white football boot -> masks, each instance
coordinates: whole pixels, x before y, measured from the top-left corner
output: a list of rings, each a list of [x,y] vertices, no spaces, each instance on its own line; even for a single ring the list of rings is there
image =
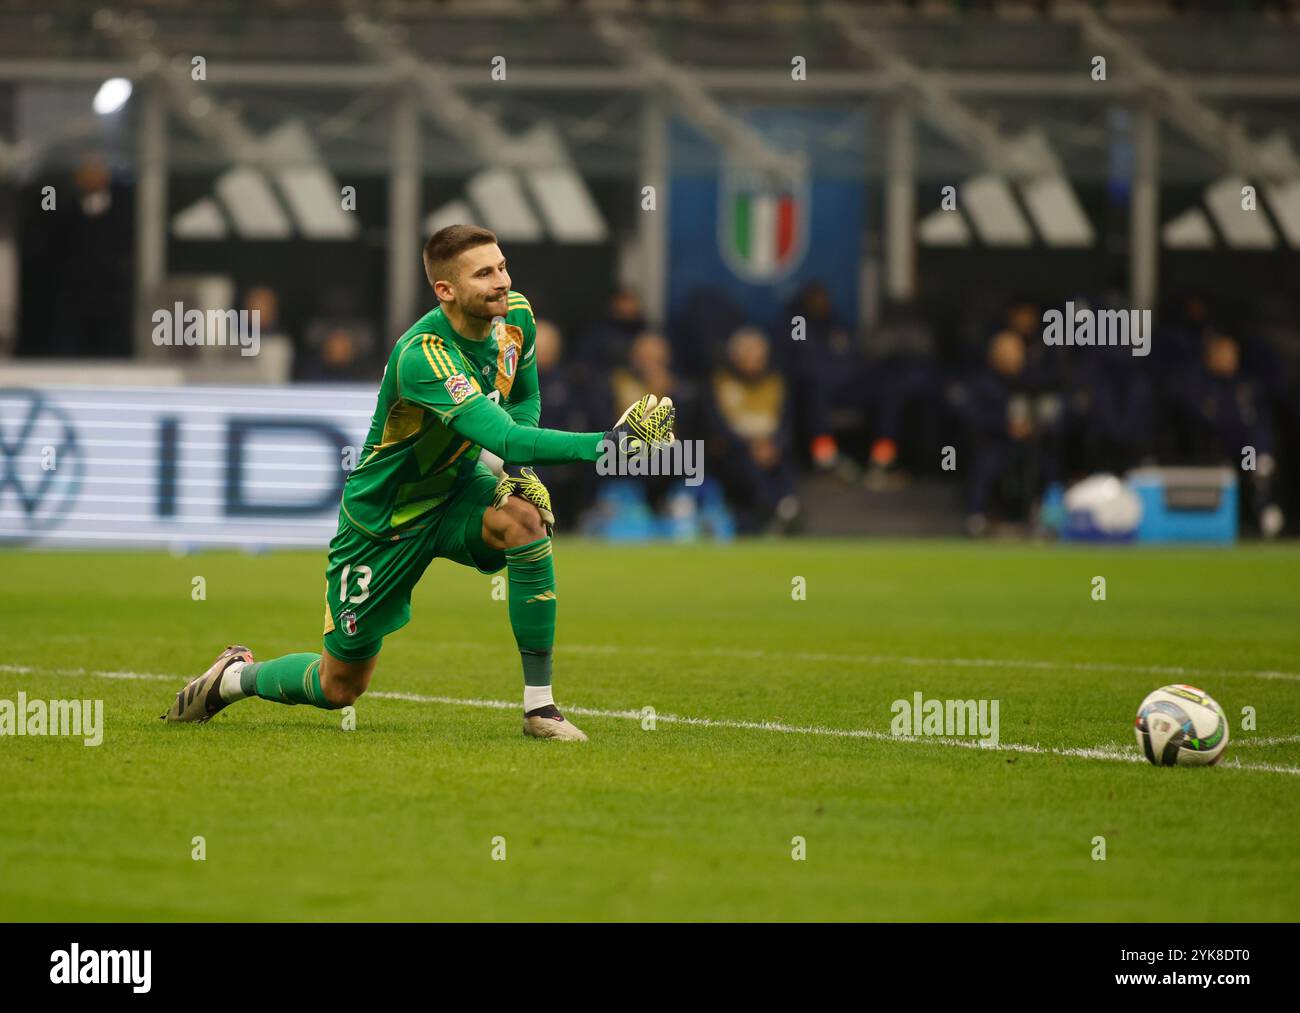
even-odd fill
[[[576,741],[588,741],[587,735],[567,720],[554,705],[547,705],[525,716],[523,724],[523,734],[530,737]]]

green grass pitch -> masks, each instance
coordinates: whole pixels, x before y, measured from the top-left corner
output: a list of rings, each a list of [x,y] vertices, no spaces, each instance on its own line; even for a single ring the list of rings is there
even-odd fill
[[[661,920],[1292,920],[1300,903],[1300,554],[1294,546],[1168,551],[932,543],[752,542],[720,547],[621,546],[558,540],[557,699],[592,737],[587,745],[529,741],[520,736],[520,673],[504,601],[493,600],[491,579],[438,560],[416,593],[413,623],[389,639],[352,731],[342,730],[340,714],[253,700],[235,705],[206,726],[166,726],[158,719],[187,675],[202,670],[225,643],[244,641],[262,658],[320,647],[324,553],[2,552],[0,698],[102,698],[106,737],[98,748],[60,737],[0,738],[0,920]],[[1156,769],[1136,759],[1132,715],[1147,691],[1178,680],[1201,685],[1225,707],[1232,729],[1224,764],[1210,769]],[[888,738],[892,702],[920,691],[928,698],[1000,700],[1001,750]],[[659,714],[653,730],[631,715],[647,706]],[[1095,575],[1107,578],[1106,601],[1091,599]],[[1242,708],[1255,708],[1257,730],[1242,731]],[[206,600],[191,598],[193,577],[206,579]],[[806,600],[792,600],[793,578],[806,579]],[[192,860],[193,838],[205,839],[206,861]],[[1093,860],[1094,837],[1105,837],[1106,860]],[[805,840],[806,860],[792,859],[793,838]],[[652,603],[644,619],[628,608],[637,599]],[[504,837],[505,861],[492,859],[495,839]]]

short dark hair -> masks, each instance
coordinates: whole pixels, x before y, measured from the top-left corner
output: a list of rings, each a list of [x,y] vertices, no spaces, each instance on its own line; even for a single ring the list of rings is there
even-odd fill
[[[423,261],[427,278],[432,288],[440,277],[446,281],[451,262],[464,251],[479,246],[498,242],[497,236],[491,230],[473,225],[457,224],[442,228],[429,238],[423,249]]]

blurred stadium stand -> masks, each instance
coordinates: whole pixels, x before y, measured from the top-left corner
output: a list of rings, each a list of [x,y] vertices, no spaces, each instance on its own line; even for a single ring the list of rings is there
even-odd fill
[[[599,429],[636,387],[670,387],[682,405],[680,436],[707,440],[709,484],[687,503],[678,482],[657,481],[603,503],[590,477],[549,475],[572,529],[613,535],[609,512],[646,510],[661,523],[625,529],[682,538],[704,531],[912,534],[1037,530],[1043,497],[1087,474],[1156,465],[1240,465],[1244,445],[1262,461],[1240,484],[1244,530],[1296,534],[1300,506],[1300,5],[1288,2],[896,2],[892,3],[416,2],[164,0],[123,4],[0,0],[0,388],[39,388],[65,383],[374,385],[393,339],[431,303],[418,251],[440,225],[471,220],[498,232],[514,279],[547,327],[542,424]],[[1153,354],[1044,346],[1041,315],[1070,301],[1097,309],[1152,308]],[[260,312],[261,351],[155,346],[151,313],[175,305]],[[110,113],[92,110],[102,84],[113,77],[132,81],[131,98]],[[958,449],[957,470],[942,467],[943,447]]]

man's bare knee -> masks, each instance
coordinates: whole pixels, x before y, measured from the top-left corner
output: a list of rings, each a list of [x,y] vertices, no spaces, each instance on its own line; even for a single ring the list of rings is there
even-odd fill
[[[365,689],[352,683],[339,680],[322,680],[321,686],[324,697],[333,709],[337,709],[353,705]]]
[[[335,709],[353,705],[356,701],[368,688],[377,659],[373,657],[359,662],[351,662],[335,658],[327,653],[322,655],[321,674],[321,689],[326,701]]]
[[[537,507],[528,501],[511,496],[503,510],[510,522],[503,533],[503,539],[508,549],[528,544],[546,536],[546,530]]]

